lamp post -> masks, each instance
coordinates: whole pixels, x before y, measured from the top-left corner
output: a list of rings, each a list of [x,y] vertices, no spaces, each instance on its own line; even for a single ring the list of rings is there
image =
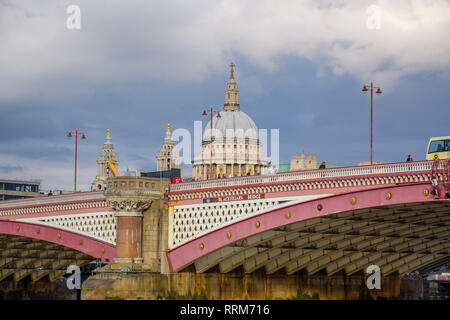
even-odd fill
[[[77,128],[75,132],[69,132],[67,136],[67,137],[72,138],[72,136],[75,136],[75,165],[74,184],[74,192],[76,192],[76,188],[77,170],[77,151],[78,135],[81,135],[81,139],[84,140],[86,139],[86,135],[84,133],[78,132]]]
[[[209,111],[210,115],[210,173],[209,178],[212,179],[212,130],[213,116],[216,112],[217,114],[217,118],[221,119],[220,112],[214,111],[212,106],[211,105],[210,111],[204,110],[202,114],[203,116],[207,116]]]
[[[382,92],[380,87],[374,87],[373,82],[372,80],[370,84],[371,100],[371,120],[370,139],[370,163],[372,166],[373,162],[373,89],[376,88],[376,94],[381,94]],[[365,94],[368,90],[368,85],[364,85],[362,89],[363,93]]]

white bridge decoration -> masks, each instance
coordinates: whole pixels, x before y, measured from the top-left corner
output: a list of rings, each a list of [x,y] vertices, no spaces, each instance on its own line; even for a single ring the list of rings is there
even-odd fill
[[[87,192],[73,194],[34,198],[26,199],[0,202],[0,219],[14,220],[20,222],[30,222],[34,224],[44,225],[57,227],[62,230],[76,231],[79,234],[88,236],[115,245],[116,243],[116,221],[112,209],[107,206],[105,197],[102,192]]]

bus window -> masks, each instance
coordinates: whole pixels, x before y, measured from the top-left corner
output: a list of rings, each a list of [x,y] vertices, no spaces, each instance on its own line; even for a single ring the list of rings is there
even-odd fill
[[[431,141],[430,146],[428,153],[445,152],[449,152],[450,150],[450,139],[442,139],[444,140],[439,140]]]
[[[443,152],[445,143],[444,145],[445,140],[434,140],[436,141],[431,141],[430,146],[428,152],[429,153]]]

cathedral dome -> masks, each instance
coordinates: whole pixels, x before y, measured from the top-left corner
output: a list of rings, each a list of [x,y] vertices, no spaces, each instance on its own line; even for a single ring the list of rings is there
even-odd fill
[[[270,162],[267,156],[261,154],[262,145],[260,142],[258,129],[255,123],[245,112],[241,111],[239,101],[239,93],[236,82],[234,78],[234,63],[230,64],[230,75],[225,92],[225,101],[223,109],[214,111],[211,109],[203,111],[203,115],[207,117],[207,125],[205,126],[202,138],[201,153],[194,156],[192,160],[193,168],[193,177],[195,180],[242,176],[258,174],[261,174],[261,170],[268,167]],[[211,119],[211,112],[213,115]]]
[[[258,138],[258,131],[257,127],[255,123],[245,112],[238,110],[222,110],[220,113],[220,119],[215,116],[213,118],[213,126],[212,137],[218,139],[232,136],[243,139],[246,138],[257,140]],[[211,124],[209,120],[205,128],[203,136],[203,141],[210,141]]]

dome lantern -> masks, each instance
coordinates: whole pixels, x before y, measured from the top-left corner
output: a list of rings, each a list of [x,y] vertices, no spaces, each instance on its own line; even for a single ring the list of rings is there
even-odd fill
[[[230,63],[230,78],[227,84],[227,88],[225,94],[225,99],[224,110],[227,111],[238,111],[240,110],[239,99],[239,92],[237,88],[235,79],[234,78],[234,67],[235,67],[234,63]]]

